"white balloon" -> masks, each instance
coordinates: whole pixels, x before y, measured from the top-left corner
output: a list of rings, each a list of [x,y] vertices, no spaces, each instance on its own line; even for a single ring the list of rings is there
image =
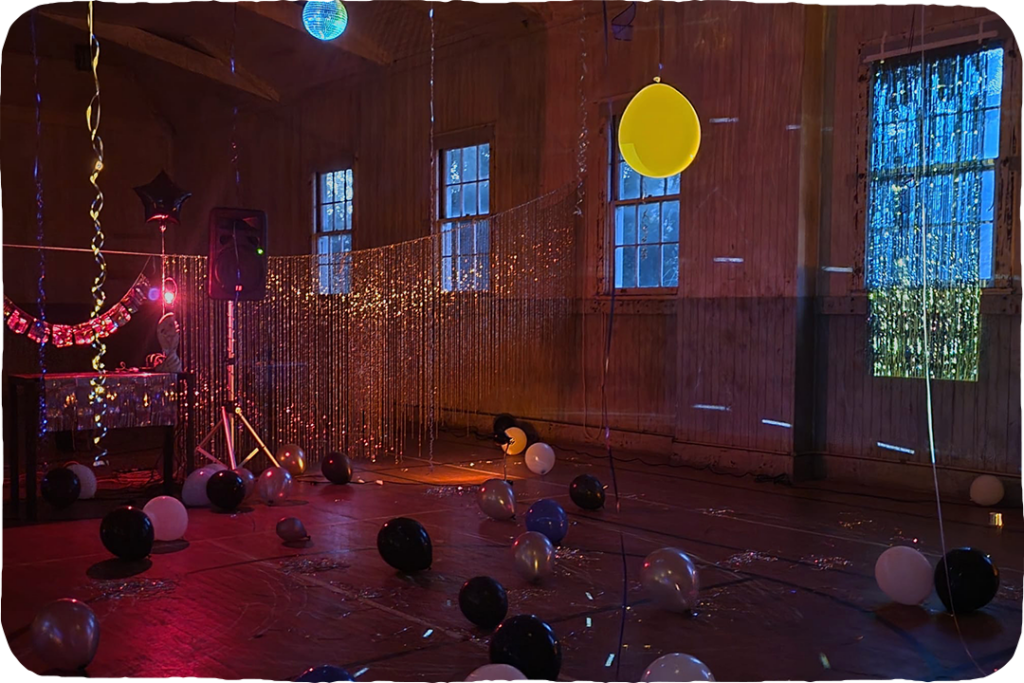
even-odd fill
[[[79,480],[81,488],[79,498],[82,499],[91,499],[95,497],[97,490],[97,480],[91,468],[78,463],[71,463],[66,467],[75,473]]]
[[[892,601],[906,605],[918,605],[931,595],[934,584],[934,570],[926,557],[914,548],[903,546],[894,546],[883,552],[876,562],[875,575],[879,587]]]
[[[228,469],[226,465],[218,461],[208,461],[204,466],[205,469],[211,469],[215,472],[221,470]]]
[[[646,669],[641,678],[642,682],[659,683],[707,681],[716,681],[705,664],[691,655],[680,653],[672,653],[658,658]]]
[[[972,483],[970,489],[970,497],[973,502],[981,506],[992,506],[996,505],[1003,499],[1005,492],[1002,482],[996,477],[992,475],[985,474],[977,477]]]
[[[183,538],[188,525],[188,513],[184,505],[176,498],[169,496],[159,496],[149,501],[142,510],[151,520],[154,530],[154,538],[158,541],[174,541]]]
[[[476,669],[464,680],[469,681],[527,681],[526,676],[516,668],[507,664],[487,664]]]
[[[184,484],[182,492],[182,499],[185,505],[189,507],[210,507],[210,502],[206,492],[207,484],[210,478],[218,470],[213,467],[203,467],[192,472],[187,478]]]
[[[517,455],[521,453],[526,449],[528,441],[526,433],[521,429],[517,427],[511,427],[505,430],[505,435],[512,440],[507,446],[507,454],[512,455]]]
[[[530,471],[539,475],[544,475],[551,471],[555,463],[555,454],[553,449],[548,444],[539,442],[531,445],[526,451],[525,458],[525,462]]]

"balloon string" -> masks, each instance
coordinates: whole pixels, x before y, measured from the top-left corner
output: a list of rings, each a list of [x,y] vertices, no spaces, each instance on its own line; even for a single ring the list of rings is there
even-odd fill
[[[45,381],[46,367],[46,346],[49,336],[45,333],[46,325],[46,291],[45,287],[46,265],[44,246],[44,212],[43,184],[40,168],[40,157],[42,126],[41,121],[41,93],[39,87],[39,66],[40,62],[37,48],[36,11],[30,14],[31,46],[33,61],[33,83],[35,94],[35,154],[33,172],[36,194],[36,235],[39,276],[37,288],[37,311],[39,320],[43,323],[44,332],[41,336],[38,351],[38,364],[40,373]],[[41,438],[47,431],[46,391],[40,391],[39,396],[39,415],[38,434]]]
[[[658,59],[658,77],[661,77],[664,59],[663,60],[664,46],[664,5],[661,1],[658,3],[659,13],[659,40],[658,44],[659,48]]]
[[[628,606],[628,579],[626,557],[623,532],[620,530],[620,554],[622,566],[622,597],[620,609],[620,626],[618,642],[618,647],[616,653],[616,681],[621,681],[620,670],[622,659],[624,635],[626,623],[626,614]]]

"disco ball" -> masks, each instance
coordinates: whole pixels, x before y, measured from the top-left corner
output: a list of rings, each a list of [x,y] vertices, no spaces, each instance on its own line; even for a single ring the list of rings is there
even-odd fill
[[[302,17],[304,25],[308,33],[319,40],[328,41],[339,37],[344,31],[348,22],[347,10],[339,0],[309,0],[304,7]]]

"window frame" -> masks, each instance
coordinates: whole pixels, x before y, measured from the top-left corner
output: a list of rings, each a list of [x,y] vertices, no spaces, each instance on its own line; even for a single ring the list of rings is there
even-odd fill
[[[909,39],[908,35],[879,38],[862,43],[859,52],[859,66],[860,96],[864,104],[854,115],[857,191],[862,200],[855,203],[853,225],[860,234],[854,237],[853,278],[849,292],[859,298],[869,295],[866,279],[868,227],[868,197],[870,182],[871,124],[873,118],[873,68],[879,60],[913,59],[944,54],[973,52],[988,47],[1001,46],[1004,51],[1002,94],[1001,98],[999,155],[995,161],[995,194],[992,280],[981,282],[983,311],[989,297],[1020,291],[1020,280],[1014,277],[1016,245],[1020,223],[1015,214],[1011,216],[999,211],[999,206],[1018,205],[1019,197],[1014,184],[1015,143],[1011,134],[1019,124],[1020,93],[1013,90],[1014,80],[1020,78],[1020,58],[1010,58],[1018,47],[1012,31],[995,15],[986,18],[957,21],[946,26],[934,37],[942,42],[926,42],[921,46],[919,38]]]
[[[318,258],[323,255],[319,252],[319,238],[330,235],[348,236],[351,244],[348,255],[355,251],[355,237],[358,211],[355,179],[357,175],[355,160],[351,158],[344,158],[332,164],[324,164],[312,172],[312,210],[311,255]],[[352,171],[352,201],[330,202],[331,205],[351,203],[352,213],[347,230],[338,230],[326,231],[322,230],[322,207],[327,205],[322,200],[321,180],[323,176],[341,171]],[[351,290],[351,267],[348,272],[348,282],[343,282],[341,291],[321,291],[320,283],[319,261],[316,263],[315,273],[317,296],[347,296]]]
[[[619,159],[620,155],[617,143],[618,124],[628,102],[624,101],[610,112],[608,123],[607,153],[605,160],[606,175],[605,184],[608,199],[605,209],[605,222],[603,254],[604,267],[601,276],[601,296],[608,297],[614,292],[616,297],[657,298],[673,298],[678,294],[682,272],[682,209],[683,188],[681,175],[679,193],[644,198],[641,189],[641,195],[638,199],[618,200],[619,165],[627,162]],[[646,204],[659,203],[673,200],[678,201],[680,205],[677,245],[679,250],[679,269],[676,286],[637,287],[615,287],[615,251],[617,247],[615,236],[615,214],[617,206],[630,205],[640,207]],[[659,245],[670,243],[658,241]]]
[[[433,190],[435,205],[432,221],[432,234],[443,240],[444,224],[460,222],[463,218],[449,218],[444,216],[444,203],[446,199],[446,174],[445,153],[453,150],[479,146],[485,144],[489,146],[488,191],[488,214],[478,214],[469,219],[475,223],[482,220],[488,220],[488,278],[486,287],[465,289],[455,288],[441,290],[448,295],[489,295],[493,290],[494,267],[492,238],[494,226],[493,218],[499,213],[496,207],[494,191],[496,162],[494,127],[488,124],[434,135],[434,160],[436,165]],[[444,283],[444,261],[443,248],[438,248],[438,261],[434,264],[439,282]],[[452,282],[456,281],[455,258],[453,253]]]

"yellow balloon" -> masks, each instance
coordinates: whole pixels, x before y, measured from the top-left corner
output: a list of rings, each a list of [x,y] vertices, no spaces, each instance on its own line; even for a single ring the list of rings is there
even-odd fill
[[[659,81],[645,87],[633,97],[622,115],[618,131],[618,141],[621,154],[630,167],[646,177],[662,178],[674,175],[687,168],[693,161],[699,148],[701,135],[699,119],[691,103],[676,89]]]

